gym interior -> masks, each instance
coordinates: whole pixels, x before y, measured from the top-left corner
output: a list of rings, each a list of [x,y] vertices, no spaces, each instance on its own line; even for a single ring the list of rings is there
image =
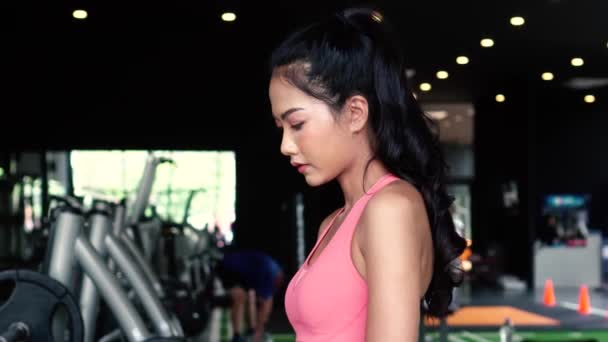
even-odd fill
[[[250,316],[236,332],[231,323],[232,296],[217,272],[224,255],[234,249],[259,250],[277,262],[287,280],[276,290],[263,341],[297,341],[283,306],[286,287],[315,245],[320,222],[344,202],[337,182],[311,188],[280,152],[281,137],[273,121],[268,96],[268,58],[273,48],[291,30],[340,9],[362,3],[353,1],[265,2],[213,1],[195,2],[8,2],[0,4],[2,115],[0,154],[0,341],[232,341],[240,333],[243,341],[252,341]],[[449,168],[446,188],[454,198],[451,213],[456,229],[468,244],[459,259],[465,272],[446,317],[421,319],[419,341],[608,341],[608,53],[608,2],[559,0],[490,2],[385,1],[373,2],[396,26],[406,53],[410,86],[426,114],[437,124],[441,146]]]

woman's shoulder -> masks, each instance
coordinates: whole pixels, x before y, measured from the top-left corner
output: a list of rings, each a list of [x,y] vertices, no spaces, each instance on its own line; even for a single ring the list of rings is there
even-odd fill
[[[422,195],[418,189],[411,183],[402,179],[398,179],[391,182],[376,192],[368,202],[368,207],[381,210],[385,207],[400,207],[416,205],[424,205],[424,200]]]
[[[402,179],[398,179],[388,184],[372,195],[364,210],[362,218],[368,222],[383,221],[390,217],[394,218],[408,216],[408,218],[417,217],[427,217],[419,214],[426,213],[424,198],[418,189],[410,183]]]
[[[418,244],[422,241],[426,240],[430,232],[428,218],[425,204],[422,194],[411,183],[401,180],[391,182],[372,195],[363,212],[359,222],[358,239],[361,249],[368,252],[384,248],[387,237],[395,244],[409,246],[413,243]]]

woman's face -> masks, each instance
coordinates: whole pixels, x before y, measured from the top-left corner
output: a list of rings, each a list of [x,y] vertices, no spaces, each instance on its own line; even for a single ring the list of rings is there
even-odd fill
[[[322,101],[308,95],[289,83],[280,76],[273,76],[270,82],[269,93],[273,116],[276,124],[282,131],[281,153],[290,158],[290,162],[305,178],[307,183],[312,186],[317,186],[331,181],[347,167],[353,153],[353,146],[350,131],[339,115],[335,118],[328,105]]]

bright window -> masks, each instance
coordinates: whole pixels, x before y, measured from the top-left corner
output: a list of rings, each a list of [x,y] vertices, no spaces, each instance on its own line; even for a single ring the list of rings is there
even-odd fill
[[[155,206],[157,213],[165,220],[182,223],[188,197],[192,191],[197,191],[194,196],[188,213],[187,222],[197,228],[202,229],[206,227],[212,228],[217,225],[226,236],[227,240],[231,240],[230,226],[235,219],[236,169],[235,154],[231,151],[151,151],[156,155],[170,158],[175,161],[175,166],[168,164],[162,164],[158,166],[149,204]],[[90,199],[94,196],[116,200],[126,196],[131,203],[135,198],[135,193],[143,172],[148,151],[133,150],[129,151],[116,150],[106,151],[77,150],[71,152],[71,164],[73,172],[74,194]]]

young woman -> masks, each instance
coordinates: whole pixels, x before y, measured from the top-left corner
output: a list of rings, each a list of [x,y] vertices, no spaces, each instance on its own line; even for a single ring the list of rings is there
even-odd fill
[[[448,209],[452,202],[444,187],[445,165],[431,121],[425,116],[408,87],[404,58],[381,13],[368,9],[349,9],[292,33],[272,54],[269,93],[273,116],[282,133],[281,151],[311,186],[318,186],[337,179],[344,196],[344,205],[326,218],[321,224],[317,242],[305,262],[289,283],[285,301],[287,315],[296,333],[296,340],[305,342],[410,341],[417,341],[422,306],[427,313],[436,316],[445,315],[451,299],[452,289],[460,283],[461,275],[457,260],[467,244],[455,231]]]

